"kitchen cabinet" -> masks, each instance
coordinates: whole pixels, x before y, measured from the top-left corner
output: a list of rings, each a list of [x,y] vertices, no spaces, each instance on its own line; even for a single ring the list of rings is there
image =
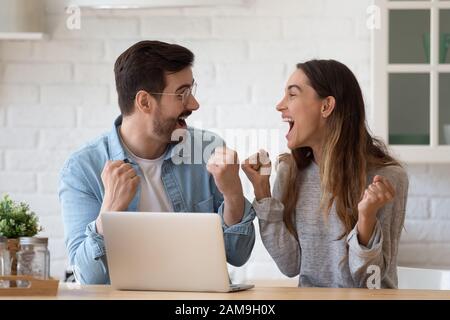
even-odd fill
[[[39,40],[45,38],[44,29],[44,20],[45,4],[43,0],[0,0],[0,40]]]
[[[373,28],[373,109],[371,126],[375,135],[382,137],[401,160],[414,163],[450,163],[450,1],[446,0],[411,1],[395,0],[376,0],[375,5],[379,12],[380,24]]]

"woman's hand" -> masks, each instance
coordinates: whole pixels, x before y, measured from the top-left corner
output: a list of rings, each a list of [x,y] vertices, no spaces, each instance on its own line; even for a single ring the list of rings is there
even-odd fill
[[[366,218],[375,217],[377,212],[381,208],[386,204],[394,199],[395,195],[395,190],[391,183],[384,177],[377,175],[373,178],[373,181],[368,187],[365,191],[362,199],[358,205],[358,209],[359,215]]]
[[[251,156],[244,161],[241,165],[242,169],[252,184],[253,186],[256,200],[262,200],[260,199],[271,197],[270,186],[271,163],[268,152],[261,149],[259,152]]]
[[[358,239],[361,244],[366,246],[371,238],[376,222],[376,215],[379,209],[389,202],[393,200],[395,196],[395,190],[389,181],[382,176],[376,175],[371,183],[365,191],[362,199],[358,205],[358,220],[357,224],[358,232]]]

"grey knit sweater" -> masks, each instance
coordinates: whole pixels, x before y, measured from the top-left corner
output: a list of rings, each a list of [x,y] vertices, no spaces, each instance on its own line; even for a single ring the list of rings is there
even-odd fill
[[[253,205],[258,216],[261,236],[264,245],[282,273],[290,277],[299,276],[299,286],[306,287],[367,287],[367,282],[376,283],[373,276],[375,274],[371,266],[379,266],[381,288],[397,288],[397,257],[399,241],[404,221],[408,187],[408,178],[405,170],[397,166],[389,166],[368,174],[368,185],[372,182],[374,175],[378,174],[387,177],[396,190],[396,199],[382,207],[377,214],[377,222],[372,236],[366,247],[358,242],[357,229],[356,225],[347,237],[339,239],[344,231],[344,226],[340,221],[333,205],[327,222],[319,209],[321,193],[320,184],[319,167],[313,162],[301,172],[297,181],[300,185],[298,198],[296,206],[296,226],[299,237],[298,241],[289,233],[282,219],[284,207],[280,200],[282,195],[283,185],[287,180],[288,165],[284,162],[279,164],[272,197],[254,201]]]

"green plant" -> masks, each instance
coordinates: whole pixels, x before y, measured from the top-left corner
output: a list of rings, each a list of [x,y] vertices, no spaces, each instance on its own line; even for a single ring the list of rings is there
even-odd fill
[[[12,200],[6,193],[0,201],[0,235],[4,236],[8,238],[29,237],[35,236],[38,232],[42,231],[42,227],[39,224],[38,218],[34,212],[30,210],[29,205],[23,202],[17,203]]]

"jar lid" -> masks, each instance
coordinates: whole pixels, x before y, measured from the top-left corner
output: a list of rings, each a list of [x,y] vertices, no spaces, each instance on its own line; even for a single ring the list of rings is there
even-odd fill
[[[47,245],[48,243],[48,238],[44,237],[21,237],[19,238],[20,242],[20,245],[40,244],[44,244]]]

